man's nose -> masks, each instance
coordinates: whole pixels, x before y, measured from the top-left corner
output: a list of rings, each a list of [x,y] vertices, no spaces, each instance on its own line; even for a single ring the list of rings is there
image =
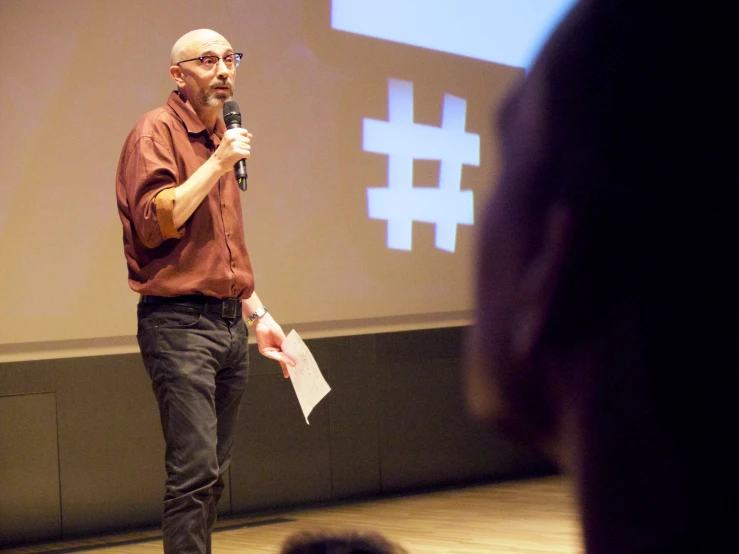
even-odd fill
[[[218,78],[226,79],[230,75],[231,71],[226,65],[224,58],[220,58],[217,63]]]

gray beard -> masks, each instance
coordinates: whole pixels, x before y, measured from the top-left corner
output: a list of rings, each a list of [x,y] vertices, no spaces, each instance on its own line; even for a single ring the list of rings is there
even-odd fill
[[[226,97],[220,98],[216,96],[217,93],[212,89],[207,89],[199,92],[199,101],[202,106],[215,107],[221,106],[225,102],[231,99],[233,95],[229,95]]]

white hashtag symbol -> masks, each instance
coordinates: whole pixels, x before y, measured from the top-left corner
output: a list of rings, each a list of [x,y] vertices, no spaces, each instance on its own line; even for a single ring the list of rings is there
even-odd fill
[[[435,243],[437,248],[452,252],[455,250],[457,224],[473,225],[473,192],[460,190],[463,164],[479,166],[479,135],[465,132],[466,100],[449,94],[444,95],[441,128],[413,123],[413,83],[389,78],[388,85],[389,108],[388,121],[363,118],[363,147],[365,151],[388,155],[388,188],[367,188],[369,218],[387,220],[387,246],[393,249],[412,250],[412,221],[435,223]],[[413,187],[413,159],[440,160],[439,188]]]

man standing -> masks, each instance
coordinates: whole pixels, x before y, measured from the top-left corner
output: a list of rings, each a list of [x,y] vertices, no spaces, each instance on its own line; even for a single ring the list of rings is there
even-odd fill
[[[165,553],[210,552],[210,532],[216,518],[216,506],[223,489],[223,475],[229,466],[238,413],[248,371],[247,324],[253,325],[260,353],[281,363],[284,376],[291,361],[279,348],[285,335],[254,292],[253,274],[244,239],[240,195],[233,168],[238,159],[249,159],[251,134],[241,128],[227,130],[219,117],[223,104],[232,97],[236,70],[243,55],[234,51],[226,39],[214,31],[202,29],[187,33],[172,46],[170,73],[177,86],[165,105],[144,115],[129,135],[122,150],[117,173],[116,191],[131,289],[142,295],[138,308],[138,341],[159,407],[166,448],[167,477],[163,511],[163,539]]]

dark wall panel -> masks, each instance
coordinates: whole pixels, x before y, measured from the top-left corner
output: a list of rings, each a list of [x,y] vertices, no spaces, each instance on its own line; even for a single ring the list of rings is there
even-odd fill
[[[240,415],[239,429],[231,469],[232,506],[235,513],[329,499],[331,494],[328,412],[326,404],[319,404],[309,417],[310,425],[306,424],[290,381],[283,378],[278,364],[258,354],[255,348],[250,348],[251,372]]]
[[[158,412],[148,377],[138,354],[67,359],[56,360],[59,433],[59,451],[61,482],[63,529],[65,536],[119,529],[123,527],[155,524],[159,521],[165,474],[163,460],[164,444],[160,428]]]
[[[58,538],[61,534],[55,398],[53,393],[37,394],[0,397],[0,546],[18,542]]]
[[[255,345],[249,346],[252,364],[225,494],[219,509],[222,516],[401,491],[541,473],[552,469],[540,459],[466,418],[461,379],[464,328],[443,329],[316,339],[306,341],[332,390],[305,421],[290,381],[283,378],[278,364],[259,355]],[[155,399],[139,354],[118,355],[0,364],[0,544],[91,534],[159,524],[165,475],[163,458],[164,446]]]
[[[377,335],[377,350],[379,401],[378,418],[382,487],[383,493],[444,483],[449,484],[501,477],[509,477],[548,470],[538,457],[513,445],[498,434],[470,420],[465,411],[461,368],[464,362],[462,356],[465,337],[463,327]]]
[[[332,389],[325,401],[328,407],[330,428],[332,493],[334,498],[339,499],[375,493],[380,490],[380,466],[377,418],[378,402],[377,369],[374,335],[367,335],[310,341],[309,346]]]
[[[47,360],[21,362],[0,364],[0,397],[5,396],[54,392],[55,388],[53,362]]]

